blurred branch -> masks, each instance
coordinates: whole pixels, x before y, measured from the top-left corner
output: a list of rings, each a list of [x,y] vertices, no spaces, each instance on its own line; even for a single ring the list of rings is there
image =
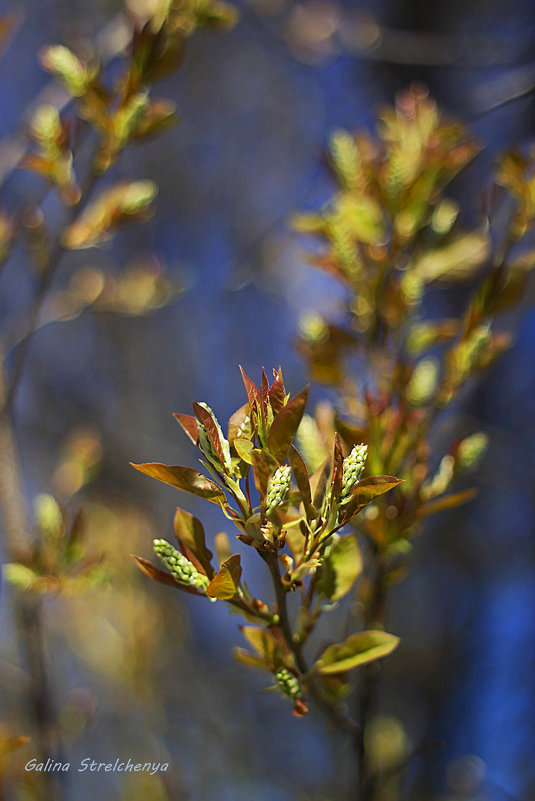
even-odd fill
[[[53,105],[61,112],[73,99],[58,82],[53,79],[47,83],[26,109],[21,117],[21,127],[19,131],[0,142],[0,187],[12,171],[17,168],[21,160],[28,150],[28,142],[25,131],[29,121],[37,109],[45,103],[49,103]],[[106,64],[121,53],[131,39],[132,26],[127,17],[124,13],[120,13],[102,29],[95,39],[98,51]]]

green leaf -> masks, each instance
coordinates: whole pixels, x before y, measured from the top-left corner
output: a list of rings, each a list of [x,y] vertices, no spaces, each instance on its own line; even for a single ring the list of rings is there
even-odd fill
[[[363,564],[361,551],[356,536],[348,535],[339,539],[332,547],[321,567],[317,584],[317,591],[332,601],[337,601],[350,591],[362,571]]]
[[[234,658],[241,664],[250,667],[272,671],[272,666],[265,661],[264,657],[259,654],[253,653],[243,648],[235,647],[233,651]]]
[[[191,468],[154,462],[141,464],[130,463],[132,467],[149,476],[179,489],[216,503],[220,503],[226,500],[223,491],[212,481],[197,471]]]
[[[221,600],[230,600],[234,598],[238,591],[242,570],[239,555],[233,555],[222,563],[220,570],[214,577],[206,589],[206,593],[209,597]]]
[[[316,665],[318,671],[323,674],[332,674],[350,670],[388,655],[396,648],[399,642],[399,638],[386,632],[378,630],[371,630],[350,635],[344,642],[330,646],[324,651]]]
[[[249,643],[262,658],[266,665],[273,669],[281,664],[283,660],[283,650],[281,645],[272,633],[264,628],[257,626],[243,626],[241,629],[244,636]]]
[[[239,457],[248,464],[251,465],[253,464],[253,460],[252,453],[254,447],[254,443],[250,440],[246,439],[238,438],[235,439],[233,444],[236,451]]]
[[[269,433],[268,440],[269,451],[280,464],[284,463],[302,418],[306,405],[309,388],[308,386],[294,397],[290,399],[286,405],[279,411],[275,417]]]
[[[188,512],[178,507],[177,508],[174,519],[174,528],[176,537],[181,548],[184,544],[189,552],[184,555],[193,562],[197,561],[201,567],[201,572],[204,572],[211,579],[215,573],[211,563],[213,555],[206,545],[204,528],[201,521]],[[190,558],[192,553],[195,559]]]

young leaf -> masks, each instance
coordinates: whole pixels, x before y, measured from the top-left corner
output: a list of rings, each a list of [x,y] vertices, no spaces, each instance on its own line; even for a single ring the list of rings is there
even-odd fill
[[[342,672],[350,670],[388,655],[396,648],[399,642],[399,638],[386,632],[378,630],[371,630],[350,635],[344,642],[329,646],[322,654],[317,664],[318,671],[323,674],[329,674]]]
[[[358,482],[350,497],[349,501],[342,509],[340,522],[347,523],[357,514],[377,497],[389,491],[401,483],[403,481],[393,476],[382,475],[368,477]]]
[[[223,467],[225,464],[225,458],[222,447],[218,429],[212,415],[202,406],[199,403],[193,402],[193,409],[198,420],[204,428],[214,451]]]
[[[250,418],[251,413],[249,403],[242,405],[229,419],[228,430],[228,436],[227,438],[231,446],[235,444],[236,440],[241,439],[244,441],[250,440],[252,433],[252,426]]]
[[[276,415],[283,407],[285,402],[286,396],[283,378],[282,375],[282,370],[280,366],[278,371],[273,370],[274,380],[269,392],[269,399],[274,415]]]
[[[154,463],[136,464],[130,463],[133,467],[141,472],[176,488],[206,499],[215,503],[225,502],[225,496],[222,490],[212,481],[193,469],[181,466],[163,464],[155,462]]]
[[[252,411],[260,401],[260,393],[258,389],[254,383],[246,374],[240,364],[240,370],[246,391],[250,408]]]
[[[272,669],[280,665],[282,660],[283,652],[281,645],[273,634],[265,629],[257,626],[242,626],[242,632],[249,643],[264,660],[267,665]]]
[[[286,459],[289,450],[295,436],[304,412],[308,395],[309,388],[308,386],[287,402],[275,417],[269,433],[268,442],[269,450],[273,457],[282,465]]]
[[[234,447],[239,457],[248,464],[251,465],[253,464],[253,459],[252,454],[254,446],[254,443],[250,440],[238,438],[234,442]]]
[[[175,514],[174,523],[174,528],[176,536],[180,546],[185,545],[188,550],[195,558],[201,566],[201,572],[204,572],[210,579],[215,574],[211,564],[213,554],[206,546],[204,529],[201,522],[190,513],[178,507]],[[194,561],[189,554],[185,554],[190,561]]]
[[[220,570],[214,577],[206,589],[206,593],[209,597],[221,600],[230,600],[234,598],[238,591],[242,570],[239,555],[233,555],[222,564]]]

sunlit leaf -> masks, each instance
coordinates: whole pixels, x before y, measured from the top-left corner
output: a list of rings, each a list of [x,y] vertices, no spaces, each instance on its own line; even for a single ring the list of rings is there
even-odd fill
[[[218,573],[214,577],[211,581],[206,590],[206,594],[210,597],[220,600],[228,600],[232,599],[237,595],[242,571],[240,559],[240,555],[233,555],[223,562]]]
[[[320,673],[327,674],[338,673],[350,670],[389,655],[397,646],[400,638],[380,630],[375,631],[371,630],[350,635],[344,642],[329,646],[322,654],[317,664],[317,668]]]

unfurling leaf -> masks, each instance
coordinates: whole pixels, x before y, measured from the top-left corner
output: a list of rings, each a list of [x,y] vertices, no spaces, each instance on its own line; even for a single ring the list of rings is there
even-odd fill
[[[186,434],[195,445],[197,445],[199,440],[198,420],[193,416],[179,413],[174,413],[173,415],[177,420]]]
[[[342,643],[329,646],[322,654],[316,666],[319,672],[323,674],[329,674],[347,671],[386,656],[396,648],[399,642],[399,638],[380,630],[375,631],[371,630],[354,634],[350,636]]]
[[[206,593],[209,597],[221,600],[231,600],[237,595],[242,571],[240,559],[240,555],[233,555],[223,562],[219,571],[214,577],[206,589]]]
[[[155,462],[154,463],[136,464],[130,462],[131,466],[143,473],[176,488],[217,503],[222,503],[226,499],[223,491],[212,481],[192,468],[180,466],[163,464]]]

